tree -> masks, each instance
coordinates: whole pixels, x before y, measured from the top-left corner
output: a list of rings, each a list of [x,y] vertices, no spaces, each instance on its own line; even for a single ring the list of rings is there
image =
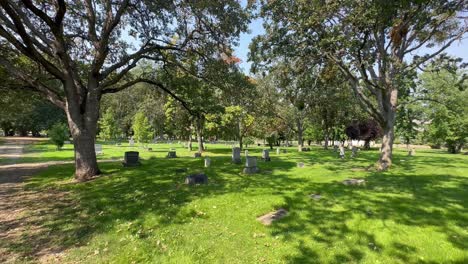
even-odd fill
[[[10,73],[23,82],[23,86],[37,91],[66,112],[68,123],[74,144],[75,158],[75,178],[80,181],[84,181],[99,173],[94,147],[101,98],[103,94],[121,91],[138,83],[145,82],[161,89],[180,100],[169,88],[163,85],[153,71],[133,74],[132,70],[143,60],[152,61],[154,67],[161,67],[168,64],[178,64],[178,59],[192,53],[203,54],[207,58],[212,58],[231,43],[245,29],[249,19],[248,15],[238,2],[233,0],[213,1],[209,0],[191,1],[152,1],[122,0],[116,1],[104,0],[68,1],[64,0],[42,1],[38,4],[30,0],[15,1],[9,0],[1,0],[0,5],[0,42],[3,48],[8,48],[8,56],[0,56],[0,65]],[[35,67],[21,68],[18,61],[25,59]],[[39,75],[43,78],[32,78]]]
[[[134,122],[132,128],[134,132],[134,136],[138,143],[146,144],[152,139],[153,135],[152,129],[147,117],[141,112],[138,112],[135,116],[134,118]]]
[[[365,140],[364,149],[370,149],[370,141],[376,140],[382,136],[382,130],[379,124],[374,120],[359,121],[361,122],[356,121],[346,128],[345,132],[348,137],[353,140]]]
[[[242,150],[243,146],[243,138],[251,131],[254,121],[254,117],[246,112],[241,106],[230,106],[225,108],[225,112],[222,118],[222,122],[224,126],[228,128],[239,142],[239,145]]]
[[[69,136],[69,132],[67,127],[68,126],[62,123],[58,123],[54,125],[53,125],[49,131],[48,132],[49,137],[53,144],[56,145],[58,151],[59,150],[63,147],[65,141],[68,140]]]
[[[121,132],[116,121],[114,114],[109,108],[104,114],[99,121],[99,125],[100,131],[99,135],[102,139],[106,141],[109,140],[115,140],[121,137]]]
[[[251,46],[252,57],[255,61],[268,62],[272,57],[307,58],[312,62],[324,59],[334,62],[345,75],[351,88],[358,97],[361,105],[383,128],[383,138],[378,166],[381,171],[391,167],[395,120],[398,103],[398,89],[404,76],[417,68],[424,68],[426,64],[457,40],[466,34],[468,27],[462,23],[464,18],[458,13],[468,8],[468,4],[465,0],[391,1],[354,1],[332,0],[325,4],[321,1],[263,1],[261,13],[265,20],[264,26],[267,34],[257,38]],[[411,56],[415,52],[422,51],[424,47],[430,53],[423,56]]]
[[[424,89],[424,94],[430,95],[430,100],[423,102],[430,121],[427,126],[426,137],[432,145],[439,146],[445,143],[450,153],[459,153],[468,141],[468,101],[465,99],[468,98],[468,85],[466,79],[466,72],[456,67],[454,70],[441,69],[437,70],[431,69],[421,74],[421,88]]]

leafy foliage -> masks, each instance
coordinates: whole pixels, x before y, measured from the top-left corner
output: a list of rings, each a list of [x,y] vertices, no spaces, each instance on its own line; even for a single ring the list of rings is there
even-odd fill
[[[142,112],[138,112],[135,116],[132,128],[134,132],[134,136],[138,143],[147,143],[151,140],[153,136],[153,132],[150,124],[149,123],[148,119]]]
[[[65,141],[69,139],[69,133],[68,126],[62,123],[58,123],[54,125],[49,129],[48,134],[52,143],[56,146],[57,150],[60,150],[63,146]]]
[[[100,120],[99,123],[100,130],[99,137],[106,141],[109,140],[115,140],[121,137],[121,132],[117,123],[115,117],[114,113],[110,110],[107,110]]]

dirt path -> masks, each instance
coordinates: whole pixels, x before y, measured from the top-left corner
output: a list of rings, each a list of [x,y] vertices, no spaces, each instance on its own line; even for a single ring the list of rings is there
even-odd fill
[[[51,248],[47,240],[49,239],[41,224],[44,220],[45,215],[56,207],[58,203],[68,204],[65,193],[60,193],[52,191],[43,192],[27,191],[24,187],[24,180],[28,177],[30,177],[51,165],[68,162],[54,162],[27,164],[14,164],[14,160],[18,159],[22,155],[25,146],[33,143],[38,140],[26,138],[4,138],[4,144],[0,146],[0,158],[12,159],[13,164],[0,166],[0,263],[13,263],[26,261],[30,261],[48,263],[60,262],[60,248]]]

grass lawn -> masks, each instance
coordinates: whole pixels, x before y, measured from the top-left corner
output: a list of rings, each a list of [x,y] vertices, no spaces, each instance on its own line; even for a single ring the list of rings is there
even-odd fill
[[[378,158],[377,150],[362,152],[354,159],[339,160],[336,153],[316,148],[309,152],[299,153],[292,148],[285,154],[270,153],[272,161],[267,163],[259,160],[260,174],[246,175],[241,174],[243,165],[230,164],[230,148],[226,146],[208,145],[208,151],[203,155],[212,158],[212,168],[203,169],[203,159],[196,158],[180,145],[152,145],[153,151],[140,150],[142,166],[134,168],[125,168],[118,162],[100,163],[104,176],[90,182],[78,184],[71,181],[73,165],[53,166],[27,181],[26,189],[31,191],[64,193],[63,199],[48,202],[46,209],[31,212],[42,216],[41,228],[25,237],[22,244],[10,244],[6,246],[24,256],[29,256],[36,244],[65,252],[60,262],[112,263],[468,263],[468,156],[447,154],[441,151],[419,149],[415,157],[408,157],[404,150],[395,150],[393,170],[383,173],[362,170]],[[55,151],[53,146],[44,143],[29,147],[27,156],[18,162],[29,162],[53,160],[70,160],[73,156],[72,145],[66,145],[65,150]],[[256,218],[277,208],[286,208],[290,213],[270,226],[263,226]],[[209,178],[208,185],[188,186],[183,184],[186,174],[205,171]],[[124,151],[137,148],[104,145],[104,153],[99,159],[122,157]],[[366,186],[344,186],[340,181],[352,177],[361,177],[367,180]],[[170,147],[176,147],[178,159],[163,159]],[[261,148],[249,148],[249,154],[261,157]],[[323,199],[315,200],[308,196],[313,193],[320,194]],[[305,162],[305,168],[297,168],[297,162]],[[188,168],[188,172],[176,172],[181,168]]]

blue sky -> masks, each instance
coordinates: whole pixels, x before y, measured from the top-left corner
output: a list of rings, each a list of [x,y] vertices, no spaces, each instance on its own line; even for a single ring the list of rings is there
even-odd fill
[[[234,49],[235,55],[242,60],[241,67],[247,75],[249,74],[250,68],[251,63],[247,61],[248,59],[249,45],[251,41],[255,36],[260,35],[265,33],[262,23],[262,19],[256,19],[250,23],[249,28],[250,32],[241,34],[240,39],[240,45]],[[464,62],[468,62],[468,39],[463,39],[465,40],[457,41],[450,46],[445,52],[450,55],[463,58]],[[425,49],[421,49],[417,54],[422,55],[424,54],[429,50]],[[412,54],[416,55],[416,53]]]

